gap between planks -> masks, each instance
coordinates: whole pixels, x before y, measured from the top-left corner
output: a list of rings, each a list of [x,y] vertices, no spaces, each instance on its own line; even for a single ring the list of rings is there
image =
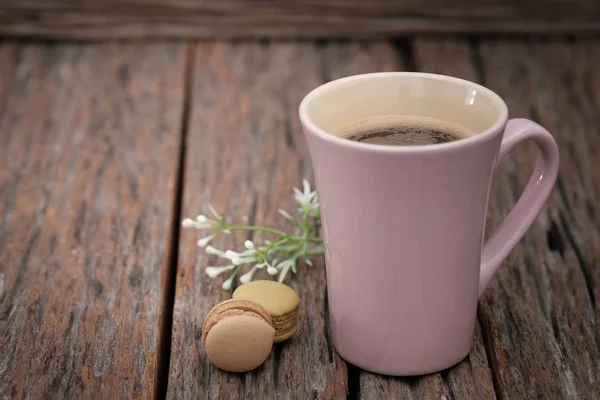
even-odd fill
[[[168,387],[171,352],[173,311],[175,301],[176,279],[179,249],[179,243],[182,200],[185,179],[185,161],[187,153],[186,145],[190,120],[191,92],[195,51],[195,42],[185,42],[185,64],[183,81],[184,87],[184,94],[179,137],[179,157],[176,171],[174,196],[171,215],[172,219],[168,240],[166,262],[167,266],[164,270],[163,307],[160,314],[159,331],[159,339],[156,386],[154,393],[157,400],[166,398]]]

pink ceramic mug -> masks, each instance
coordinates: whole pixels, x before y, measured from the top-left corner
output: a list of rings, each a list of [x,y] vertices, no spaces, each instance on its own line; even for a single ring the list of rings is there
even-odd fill
[[[508,120],[507,106],[497,94],[475,83],[447,76],[419,73],[393,72],[352,76],[327,83],[310,92],[302,102],[299,110],[311,157],[321,206],[326,254],[329,310],[334,344],[340,355],[350,363],[370,371],[393,375],[411,375],[431,373],[454,365],[466,356],[471,348],[478,300],[498,267],[529,227],[551,192],[558,170],[558,150],[552,136],[538,124],[524,119]],[[476,132],[475,136],[449,143],[419,146],[389,146],[361,143],[335,136],[332,132],[364,118],[389,115],[425,116],[459,123]],[[493,171],[516,144],[525,140],[533,140],[538,148],[537,164],[526,189],[515,207],[494,235],[483,244],[485,220]]]

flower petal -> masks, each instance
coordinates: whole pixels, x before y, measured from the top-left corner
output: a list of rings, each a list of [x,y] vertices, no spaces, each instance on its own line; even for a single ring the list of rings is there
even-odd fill
[[[225,253],[225,256],[230,259],[234,257],[236,257],[240,255],[236,252],[231,250],[227,250]]]
[[[225,266],[207,266],[205,269],[205,273],[211,278],[215,278],[224,272],[232,269],[236,267],[233,265],[227,265]]]
[[[216,234],[214,234],[209,236],[208,236],[197,241],[197,243],[198,247],[203,248],[213,239],[215,238]]]
[[[250,282],[256,270],[256,267],[253,267],[252,269],[243,275],[239,278],[240,282],[244,284]]]
[[[208,207],[211,212],[213,215],[217,220],[221,219],[221,217],[211,204],[208,204]]]
[[[278,211],[281,215],[290,220],[293,220],[293,218],[289,213],[284,210],[280,208],[279,207]]]
[[[311,190],[311,188],[309,182],[305,179],[303,179],[303,185],[304,195],[306,195],[310,194]]]
[[[186,228],[190,228],[195,226],[196,224],[196,222],[190,218],[185,218],[182,222],[182,227]]]
[[[230,290],[231,288],[234,276],[233,273],[227,280],[223,282],[222,287],[223,290]]]
[[[297,188],[295,187],[293,188],[294,196],[297,200],[300,196],[300,199],[303,195],[302,191],[301,191]]]
[[[286,265],[281,271],[278,278],[278,282],[283,282],[290,268],[290,266]]]
[[[231,262],[235,265],[238,266],[242,264],[242,260],[239,256],[235,256],[231,258]]]
[[[223,257],[225,256],[225,253],[222,251],[210,245],[208,245],[207,247],[206,245],[205,251],[207,254],[216,255]]]

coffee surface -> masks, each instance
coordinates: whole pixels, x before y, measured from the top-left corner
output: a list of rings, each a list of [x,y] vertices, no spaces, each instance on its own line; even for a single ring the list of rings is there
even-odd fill
[[[447,143],[472,136],[476,133],[461,125],[452,122],[426,117],[402,116],[381,117],[369,118],[339,130],[334,134],[351,140],[366,143],[396,146],[408,146]]]

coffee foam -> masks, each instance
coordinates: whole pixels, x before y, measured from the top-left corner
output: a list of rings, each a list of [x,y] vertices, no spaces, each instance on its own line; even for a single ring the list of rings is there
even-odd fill
[[[477,134],[468,128],[452,122],[433,118],[416,116],[382,116],[365,119],[355,122],[348,126],[333,132],[334,135],[365,143],[396,145],[416,145],[431,144],[431,139],[437,140],[441,142],[466,138]],[[398,135],[402,135],[402,144],[395,143],[394,139],[398,137]]]

